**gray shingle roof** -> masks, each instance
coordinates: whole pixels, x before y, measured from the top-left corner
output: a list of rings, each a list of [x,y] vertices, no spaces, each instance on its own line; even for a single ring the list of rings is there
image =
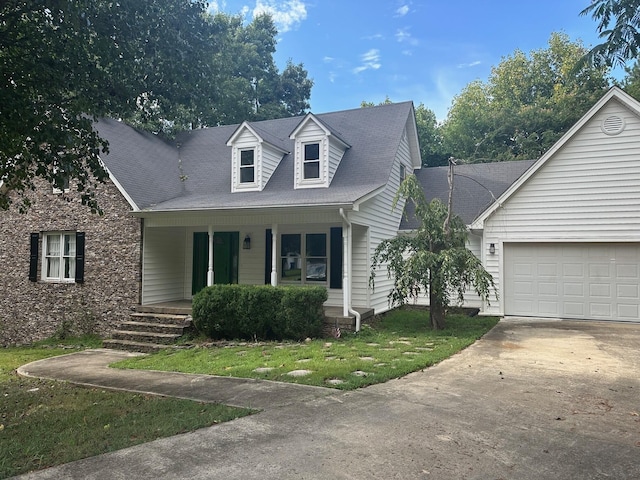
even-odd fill
[[[536,162],[532,160],[469,164],[462,164],[454,167],[454,178],[453,211],[468,225],[497,199],[514,182],[529,168]],[[447,176],[449,166],[425,168],[415,172],[418,180],[423,188],[427,201],[437,198],[446,204],[448,200],[448,183]],[[417,228],[419,225],[414,215],[412,205],[408,204],[405,217],[400,226],[400,230],[411,230]]]
[[[143,133],[114,120],[101,120],[97,126],[98,132],[110,142],[110,152],[102,160],[140,209],[157,211],[264,207],[304,205],[351,204],[387,183],[405,125],[414,108],[411,102],[393,104],[314,115],[349,146],[329,188],[294,190],[293,153],[285,155],[262,192],[245,192],[231,193],[231,148],[225,144],[240,125],[234,125],[194,130],[179,135],[175,142],[166,142],[151,134]],[[294,141],[288,137],[305,117],[291,117],[250,123],[251,127],[287,152],[294,152]]]

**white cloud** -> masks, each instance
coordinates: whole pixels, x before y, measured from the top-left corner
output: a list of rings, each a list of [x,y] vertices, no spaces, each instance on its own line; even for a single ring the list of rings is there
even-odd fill
[[[416,46],[419,44],[418,40],[413,37],[410,32],[409,28],[402,28],[397,30],[395,36],[396,40],[400,43],[407,43],[412,46]]]
[[[334,58],[329,56],[325,56],[324,58],[323,56],[323,62],[326,63],[332,63],[334,60]]]
[[[409,6],[407,5],[403,5],[396,10],[396,16],[399,17],[405,16],[409,11]]]
[[[361,57],[362,65],[359,66],[352,70],[354,73],[358,74],[369,69],[376,70],[381,67],[380,58],[380,53],[378,49],[372,49],[364,53]]]
[[[266,13],[271,15],[278,29],[279,33],[284,33],[296,27],[307,18],[307,11],[304,1],[300,0],[286,0],[282,1],[270,0],[257,0],[253,13],[254,17],[261,14]]]
[[[470,68],[476,66],[481,65],[482,62],[480,61],[472,61],[474,62],[458,64],[457,67],[458,68],[460,69],[465,68]]]

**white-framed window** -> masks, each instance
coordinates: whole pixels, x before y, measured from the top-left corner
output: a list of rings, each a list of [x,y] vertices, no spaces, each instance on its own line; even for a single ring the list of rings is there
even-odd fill
[[[69,183],[69,177],[68,175],[64,175],[62,189],[58,188],[55,184],[52,187],[52,192],[55,194],[59,194],[66,193],[70,191]]]
[[[328,279],[328,235],[324,233],[288,233],[280,235],[280,278],[283,283],[312,284],[326,284]]]
[[[310,143],[304,144],[303,171],[303,180],[316,180],[320,178],[320,144],[316,142],[317,143]]]
[[[255,184],[256,177],[255,160],[255,149],[243,149],[239,151],[240,158],[239,167],[239,184]]]
[[[401,184],[406,178],[406,168],[404,164],[400,164],[400,168],[399,172],[400,182]]]
[[[47,232],[43,234],[43,240],[42,247],[43,251],[42,260],[42,279],[46,281],[74,282],[76,278],[76,232]]]

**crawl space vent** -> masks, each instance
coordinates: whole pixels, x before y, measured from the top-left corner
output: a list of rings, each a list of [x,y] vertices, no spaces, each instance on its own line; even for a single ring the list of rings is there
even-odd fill
[[[601,128],[604,133],[608,135],[617,135],[623,131],[625,127],[625,123],[623,118],[617,115],[613,115],[605,118],[601,124]]]

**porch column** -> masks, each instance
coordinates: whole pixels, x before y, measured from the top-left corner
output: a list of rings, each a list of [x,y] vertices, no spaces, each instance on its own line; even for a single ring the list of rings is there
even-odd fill
[[[207,286],[210,286],[214,284],[214,235],[213,226],[210,225],[208,228],[208,261],[207,282]]]
[[[345,221],[343,224],[343,279],[342,283],[343,297],[343,316],[348,318],[349,314],[351,291],[351,287],[349,279],[350,265],[349,244],[350,242],[351,224]]]
[[[271,256],[272,260],[271,281],[272,286],[278,286],[277,277],[277,272],[278,256],[277,258],[278,247],[277,243],[278,235],[277,229],[278,225],[277,224],[273,224],[271,229],[272,233],[272,249]]]

